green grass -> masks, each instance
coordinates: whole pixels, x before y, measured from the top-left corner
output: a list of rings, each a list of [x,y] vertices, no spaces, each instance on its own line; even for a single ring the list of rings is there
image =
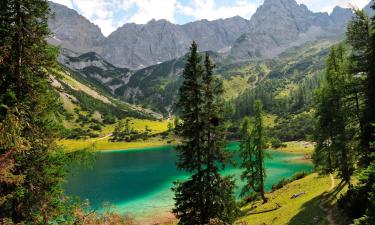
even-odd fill
[[[287,145],[288,146],[277,149],[279,150],[287,152],[296,153],[301,153],[312,154],[314,150],[314,144],[310,142],[300,141],[293,141],[291,142],[287,142],[283,143]]]
[[[248,81],[249,79],[249,75],[243,75],[241,76],[234,76],[229,79],[223,80],[223,86],[225,91],[224,94],[224,98],[227,100],[232,99],[237,97],[241,94],[247,89],[249,85]]]
[[[61,145],[69,151],[74,150],[81,149],[93,146],[97,150],[115,150],[122,149],[120,150],[136,148],[153,147],[172,144],[176,144],[176,141],[169,139],[164,140],[159,137],[154,137],[147,140],[141,140],[133,142],[109,142],[110,137],[108,136],[115,130],[116,124],[107,125],[103,127],[99,134],[100,136],[97,138],[92,138],[73,140],[61,140],[57,143]],[[150,130],[151,128],[151,134],[158,134],[167,131],[168,121],[166,120],[161,121],[155,120],[138,119],[134,118],[129,118],[130,122],[129,123],[131,128],[138,131],[144,131],[146,124]]]
[[[244,224],[245,221],[248,225],[309,225],[313,224],[320,225],[328,225],[327,214],[318,207],[321,201],[329,198],[331,199],[328,204],[334,204],[329,206],[335,208],[334,213],[334,217],[337,224],[347,225],[349,220],[337,209],[335,200],[340,194],[345,192],[346,188],[339,187],[339,180],[335,179],[335,188],[331,191],[329,191],[331,187],[331,180],[329,176],[319,176],[316,172],[301,179],[288,184],[282,188],[266,195],[268,201],[265,205],[260,201],[252,202],[241,209],[245,215],[239,218],[234,224]],[[305,191],[305,194],[291,200],[292,195],[297,194]]]
[[[300,180],[295,181],[272,193],[266,195],[269,199],[269,203],[263,204],[259,201],[250,204],[243,208],[246,213],[252,215],[247,215],[239,219],[238,221],[245,221],[249,224],[254,225],[270,224],[275,225],[282,225],[286,224],[295,225],[308,225],[312,224],[325,225],[329,223],[325,220],[326,214],[320,210],[319,205],[324,193],[329,190],[331,183],[329,176],[320,177],[316,174],[312,174]],[[295,199],[291,199],[291,195],[303,192],[307,193]],[[258,213],[276,208],[278,204],[280,208],[274,211],[263,213]]]
[[[61,145],[68,151],[71,151],[91,147],[95,150],[123,150],[143,148],[150,147],[154,147],[177,144],[177,141],[169,140],[164,140],[158,137],[150,138],[146,140],[141,140],[130,142],[113,142],[109,141],[109,137],[103,139],[97,138],[84,139],[74,140],[62,140],[57,143]],[[167,142],[170,141],[170,143]]]

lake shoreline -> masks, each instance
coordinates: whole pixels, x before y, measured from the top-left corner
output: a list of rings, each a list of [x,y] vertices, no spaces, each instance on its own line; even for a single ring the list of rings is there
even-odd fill
[[[146,151],[154,151],[160,148],[167,147],[175,147],[179,144],[175,143],[170,143],[172,144],[164,143],[166,144],[162,144],[148,145],[144,147],[139,147],[119,148],[115,148],[103,150],[104,149],[95,150],[101,153],[123,152]],[[293,154],[298,155],[303,154],[303,156],[290,161],[297,161],[303,163],[312,163],[312,159],[311,157],[312,153],[311,148],[307,149],[303,148],[297,149],[288,149],[288,147],[273,149],[268,149],[266,150],[280,152],[289,154]],[[239,141],[237,141],[232,141],[228,143],[235,143]],[[296,143],[306,143],[304,142],[293,142]]]

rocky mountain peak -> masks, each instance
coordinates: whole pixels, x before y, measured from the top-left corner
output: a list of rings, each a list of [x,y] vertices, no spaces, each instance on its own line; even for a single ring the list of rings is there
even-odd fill
[[[348,8],[344,8],[337,6],[333,9],[333,10],[331,14],[330,15],[331,18],[336,25],[341,26],[346,25],[348,20],[349,21],[352,18],[353,14],[352,10]]]
[[[352,12],[348,9],[336,8],[331,16],[326,13],[314,13],[308,9],[305,5],[299,4],[294,0],[265,0],[264,4],[258,8],[256,12],[252,17],[250,23],[250,29],[237,40],[234,44],[230,54],[234,59],[241,60],[256,58],[271,58],[277,55],[286,49],[293,46],[298,45],[321,38],[339,38],[345,31],[345,26],[352,16]]]
[[[98,26],[92,23],[84,17],[80,15],[74,10],[62,5],[57,3],[49,2],[50,8],[54,15],[49,19],[48,23],[50,30],[54,33],[54,37],[48,40],[49,42],[55,45],[61,45],[66,48],[74,50],[74,51],[84,53],[90,51],[101,52],[101,47],[105,41],[105,38]]]
[[[371,7],[373,3],[371,2],[370,2],[365,6],[364,11],[370,16],[375,16],[375,10],[371,8]]]

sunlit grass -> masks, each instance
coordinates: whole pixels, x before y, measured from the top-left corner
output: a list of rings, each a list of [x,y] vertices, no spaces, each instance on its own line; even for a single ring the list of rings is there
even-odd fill
[[[113,142],[109,141],[110,137],[108,137],[103,139],[97,138],[84,139],[74,140],[62,140],[57,143],[61,145],[68,151],[77,150],[86,148],[91,147],[96,150],[122,150],[142,148],[151,147],[155,147],[169,145],[174,145],[178,143],[176,140],[166,139],[164,140],[159,137],[155,137],[144,140],[139,140],[131,142]]]
[[[279,150],[286,151],[286,152],[301,153],[312,154],[314,151],[314,145],[312,142],[300,141],[292,141],[291,142],[287,142],[283,143],[286,144],[286,147],[279,148]]]
[[[249,211],[250,214],[265,211],[276,208],[280,205],[280,208],[274,211],[264,213],[249,215],[240,218],[239,220],[245,221],[252,225],[270,224],[277,225],[292,224],[290,225],[313,224],[325,225],[329,223],[325,220],[326,214],[319,209],[319,204],[322,198],[323,193],[329,190],[331,183],[329,176],[320,177],[316,174],[312,174],[300,180],[295,181],[272,193],[266,195],[269,199],[269,203],[263,204],[259,201],[250,204],[243,208],[244,211],[248,210],[252,207],[257,207],[254,209]],[[305,191],[305,194],[293,199],[291,199],[292,194],[297,194]]]

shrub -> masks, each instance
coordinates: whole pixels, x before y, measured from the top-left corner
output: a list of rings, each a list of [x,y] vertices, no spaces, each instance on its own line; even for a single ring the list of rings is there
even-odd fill
[[[285,145],[280,139],[276,138],[272,138],[270,142],[271,142],[271,147],[275,149],[283,147],[286,147],[286,143]]]
[[[101,131],[102,128],[100,124],[93,124],[88,127],[91,129],[97,131]]]

